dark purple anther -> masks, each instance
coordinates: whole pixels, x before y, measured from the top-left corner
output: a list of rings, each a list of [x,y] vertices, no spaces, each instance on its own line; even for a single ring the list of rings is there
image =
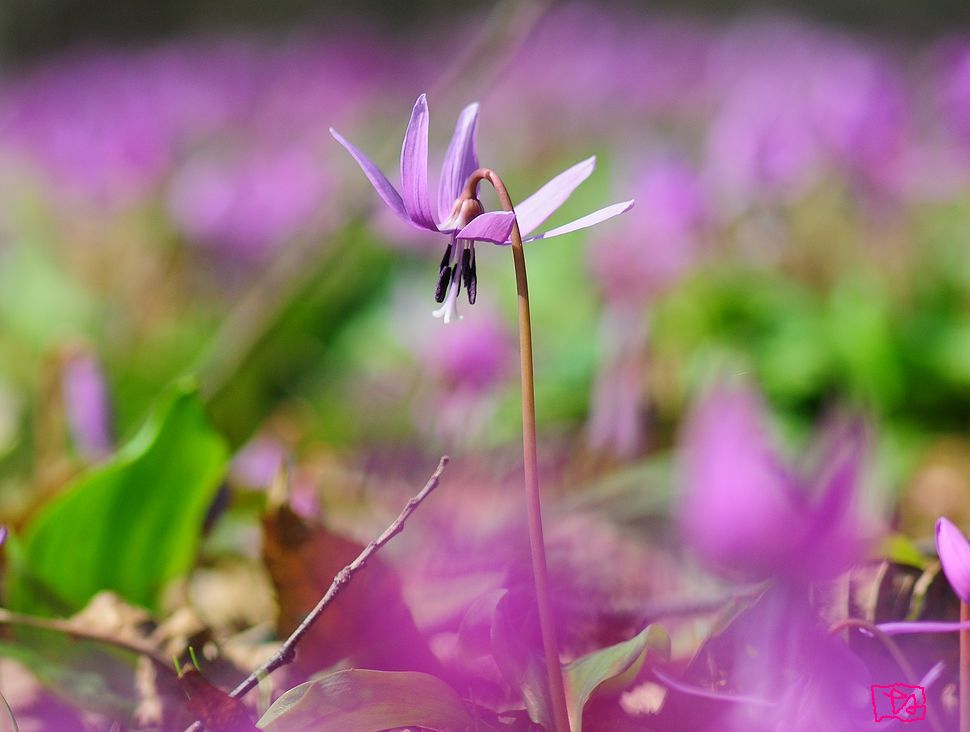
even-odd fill
[[[442,271],[449,266],[452,254],[453,248],[453,244],[449,243],[447,247],[444,255],[439,266],[439,271]]]
[[[452,268],[447,266],[440,269],[439,278],[436,286],[435,295],[435,301],[441,303],[444,301],[451,278]]]
[[[475,250],[472,246],[464,251],[462,262],[464,266],[465,288],[468,292],[468,305],[475,305],[475,298],[478,294],[478,271],[475,266]]]

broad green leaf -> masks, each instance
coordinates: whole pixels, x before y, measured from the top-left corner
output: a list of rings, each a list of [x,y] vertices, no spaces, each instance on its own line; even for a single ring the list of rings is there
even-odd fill
[[[235,310],[200,359],[199,370],[208,409],[214,423],[234,446],[242,445],[278,402],[301,390],[316,369],[327,373],[334,367],[332,350],[335,339],[354,314],[371,304],[389,279],[393,255],[365,236],[354,224],[325,244],[323,254],[309,259],[296,249],[268,271],[247,301]]]
[[[475,729],[475,722],[454,690],[435,676],[416,672],[390,672],[350,669],[328,675],[316,681],[307,682],[287,691],[271,706],[257,724],[260,728],[273,732],[377,732],[388,729],[414,726],[445,732],[461,732]]]
[[[621,690],[630,684],[639,672],[651,652],[666,661],[670,656],[670,639],[665,630],[659,625],[650,625],[633,638],[610,647],[592,652],[566,665],[564,669],[564,680],[571,731],[582,732],[582,712],[587,702],[594,693],[607,693]]]
[[[194,386],[182,381],[162,397],[140,431],[112,459],[86,472],[35,516],[12,551],[7,600],[12,610],[46,615],[65,614],[81,609],[96,592],[110,588],[130,602],[155,610],[164,583],[188,571],[194,560],[203,522],[225,469],[228,453],[223,439],[208,425]]]

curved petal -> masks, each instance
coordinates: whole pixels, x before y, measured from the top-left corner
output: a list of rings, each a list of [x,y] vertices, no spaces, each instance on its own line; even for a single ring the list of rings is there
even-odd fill
[[[331,135],[351,154],[375,189],[387,205],[403,220],[411,223],[401,196],[376,165],[356,147],[350,143],[334,129],[330,128]]]
[[[948,519],[941,517],[938,521],[936,527],[936,539],[937,549],[944,573],[956,594],[965,603],[970,603],[970,544],[962,532]]]
[[[484,241],[502,245],[507,244],[516,216],[512,212],[498,211],[483,213],[475,218],[459,231],[456,238]]]
[[[474,103],[467,106],[460,114],[442,166],[438,190],[438,207],[439,221],[445,221],[450,215],[453,207],[468,177],[479,167],[475,141],[479,116],[479,105]]]
[[[400,166],[402,183],[402,195],[404,206],[411,221],[418,226],[437,232],[438,228],[431,213],[427,180],[428,168],[428,137],[429,115],[426,97],[423,93],[418,98],[413,108],[402,147]]]
[[[533,231],[540,225],[566,201],[577,187],[591,175],[595,167],[596,158],[593,156],[582,161],[556,176],[527,198],[515,206],[521,234],[525,236]]]
[[[589,227],[628,211],[634,206],[634,200],[624,202],[605,207],[571,222],[543,233],[525,238],[524,243],[542,239],[547,239]]]

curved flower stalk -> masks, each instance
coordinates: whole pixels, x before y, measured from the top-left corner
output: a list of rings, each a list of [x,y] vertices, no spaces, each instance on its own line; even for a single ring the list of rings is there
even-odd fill
[[[367,156],[331,127],[330,133],[351,154],[386,205],[403,221],[417,228],[447,235],[448,241],[440,266],[435,298],[442,306],[433,313],[447,323],[457,318],[457,298],[464,283],[470,305],[475,303],[477,292],[477,275],[474,243],[482,241],[502,246],[511,245],[513,224],[517,220],[519,233],[525,242],[550,238],[589,227],[629,210],[633,204],[632,200],[605,207],[571,222],[538,234],[532,233],[568,199],[573,192],[595,169],[595,156],[584,160],[558,175],[516,206],[514,211],[485,212],[477,196],[477,186],[471,197],[463,195],[466,182],[479,167],[476,144],[479,110],[478,103],[468,105],[460,114],[442,166],[434,212],[429,191],[428,174],[428,142],[429,112],[426,95],[421,94],[416,101],[405,133],[400,162],[401,187],[399,191]]]

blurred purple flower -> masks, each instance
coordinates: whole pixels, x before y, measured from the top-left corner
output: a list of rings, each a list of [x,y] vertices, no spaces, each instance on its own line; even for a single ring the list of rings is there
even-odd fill
[[[902,81],[892,63],[856,43],[829,42],[817,58],[822,61],[810,67],[812,76],[808,97],[814,124],[821,140],[836,165],[866,184],[884,192],[892,192],[898,188],[902,160],[907,141],[907,99]]]
[[[603,354],[593,390],[587,426],[587,441],[592,450],[603,451],[621,458],[629,459],[639,451],[644,442],[643,395],[642,373],[645,367],[648,333],[644,314],[640,310],[626,307],[611,307],[604,312],[600,328],[600,341]]]
[[[785,464],[770,443],[764,427],[764,410],[756,394],[749,388],[718,383],[689,417],[683,442],[683,485],[679,508],[679,520],[686,540],[708,566],[724,573],[755,579],[777,579],[800,582],[831,578],[860,558],[868,539],[857,505],[863,449],[862,432],[858,424],[841,425],[822,434],[820,456],[806,479]]]
[[[591,270],[608,302],[642,305],[650,302],[678,281],[687,271],[696,259],[708,207],[706,195],[696,174],[685,162],[673,157],[665,157],[649,163],[634,188],[638,205],[619,227],[612,228],[609,234],[597,237],[588,250]]]
[[[429,114],[426,96],[421,94],[414,105],[403,143],[400,164],[402,187],[399,193],[373,162],[332,128],[330,134],[350,152],[382,199],[400,219],[418,228],[449,235],[449,241],[440,268],[435,301],[445,303],[433,314],[448,323],[457,316],[457,296],[463,281],[471,304],[475,302],[477,285],[474,242],[485,241],[499,245],[508,245],[514,218],[518,220],[519,231],[526,242],[553,237],[588,227],[629,210],[633,204],[632,200],[603,208],[574,221],[537,235],[528,236],[567,200],[572,193],[593,172],[596,158],[589,158],[558,175],[516,206],[516,215],[502,211],[485,213],[479,200],[460,198],[467,179],[479,166],[476,143],[479,108],[477,104],[468,105],[460,115],[442,167],[437,196],[437,213],[433,214],[428,185],[428,136]]]
[[[66,356],[62,373],[62,386],[65,411],[70,434],[76,449],[86,460],[95,461],[107,456],[114,447],[114,433],[112,423],[112,409],[106,383],[96,356],[87,349],[78,349]]]
[[[297,234],[311,225],[314,213],[320,210],[330,184],[307,149],[290,145],[281,149],[251,151],[234,159],[196,158],[176,174],[171,184],[169,196],[169,209],[177,226],[192,240],[236,256],[258,261]]]
[[[789,74],[780,71],[776,74],[764,73],[741,81],[715,117],[709,132],[708,154],[714,175],[727,194],[746,204],[747,199],[768,195],[790,198],[801,192],[817,175],[821,150],[803,99]]]
[[[940,118],[950,134],[966,147],[970,149],[970,41],[949,41],[938,51],[939,61],[938,79],[939,89]]]
[[[497,313],[487,306],[478,308],[465,322],[464,328],[442,329],[410,325],[400,331],[413,334],[403,342],[414,354],[422,374],[428,377],[429,399],[419,398],[414,405],[414,421],[421,427],[431,427],[435,433],[453,442],[461,437],[470,444],[482,437],[494,414],[496,396],[511,374],[508,364],[513,363],[516,351],[514,338],[507,325]],[[419,332],[415,338],[415,326]]]

